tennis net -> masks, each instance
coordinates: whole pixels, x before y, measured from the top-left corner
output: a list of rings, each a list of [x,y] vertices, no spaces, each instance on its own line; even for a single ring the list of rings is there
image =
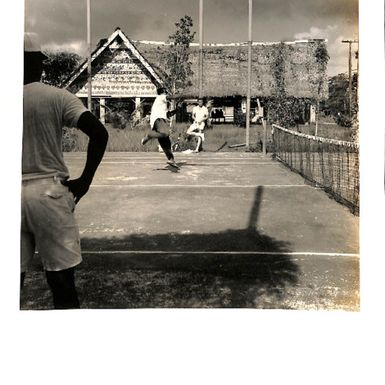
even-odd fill
[[[308,135],[293,131],[274,124],[272,126],[273,148],[274,153],[277,159],[286,165],[292,170],[298,173],[317,186],[323,189],[335,199],[349,207],[354,214],[358,215],[359,211],[359,147],[356,143],[323,138]]]

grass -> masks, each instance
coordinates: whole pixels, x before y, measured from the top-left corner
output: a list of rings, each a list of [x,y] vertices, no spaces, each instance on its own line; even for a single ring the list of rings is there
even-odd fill
[[[117,129],[108,124],[106,126],[109,133],[109,139],[107,147],[107,151],[112,152],[154,152],[158,151],[158,142],[155,140],[150,141],[144,146],[141,145],[141,140],[148,131],[149,127]],[[217,124],[211,129],[207,129],[205,132],[204,150],[208,152],[217,151],[219,147],[226,142],[226,146],[221,149],[222,152],[229,151],[245,151],[245,147],[230,148],[231,145],[241,144],[246,142],[246,132],[245,128],[236,126],[231,124]],[[318,129],[318,136],[340,140],[351,141],[351,129],[327,122],[320,122]],[[67,131],[65,143],[70,144],[65,146],[65,151],[85,152],[87,149],[88,138],[80,130],[74,129],[68,129]],[[263,130],[263,126],[253,124],[250,128],[250,147],[251,151],[262,151]],[[176,141],[178,135],[182,135],[186,132],[189,125],[188,123],[177,123],[173,128],[171,136],[172,142]],[[309,125],[301,125],[293,129],[306,134],[314,135],[315,131],[315,124]],[[183,149],[187,148],[194,149],[196,145],[195,139],[188,141],[183,137]],[[267,126],[267,143],[271,142],[271,127]]]
[[[158,147],[156,141],[150,141],[144,146],[141,145],[141,140],[146,134],[147,130],[143,129],[131,130],[133,129],[117,129],[108,124],[107,123],[106,127],[109,134],[109,138],[106,151],[115,152],[123,152],[127,151],[132,152],[137,152],[141,151],[144,152],[157,151]],[[75,139],[75,144],[71,151],[78,152],[82,152],[87,151],[88,137],[79,130],[75,129],[70,129],[71,137]]]
[[[352,141],[352,129],[347,127],[342,127],[332,123],[327,123],[319,122],[317,136],[325,138],[341,140],[346,141]],[[309,135],[315,135],[315,130],[316,128],[314,123],[310,125],[301,125],[298,127],[298,131]]]

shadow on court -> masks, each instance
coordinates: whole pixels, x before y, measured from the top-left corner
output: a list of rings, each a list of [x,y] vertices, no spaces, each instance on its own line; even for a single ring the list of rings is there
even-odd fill
[[[145,234],[134,234],[122,237],[83,237],[81,249],[85,250],[84,261],[77,271],[77,284],[83,308],[181,308],[229,307],[234,308],[274,308],[278,304],[282,309],[282,300],[286,295],[287,288],[297,284],[298,266],[283,254],[289,251],[288,244],[259,233],[255,228],[257,224],[259,210],[264,188],[260,186],[256,188],[254,202],[250,210],[248,226],[245,230],[229,230],[216,233],[196,234],[183,234],[175,233],[151,235]],[[36,264],[33,272],[27,275],[21,301],[21,308],[46,309],[50,307],[50,294],[40,267]],[[267,251],[269,255],[247,254],[247,251]],[[157,253],[158,249],[168,253]],[[128,249],[129,253],[120,252]]]
[[[205,307],[274,307],[285,298],[287,287],[297,284],[298,266],[281,253],[287,251],[283,243],[252,230],[236,231],[229,231],[216,234],[191,234],[187,235],[169,234],[154,237],[145,235],[122,238],[97,239],[87,238],[83,240],[83,249],[91,250],[91,244],[94,250],[101,250],[100,254],[85,253],[83,264],[78,268],[77,281],[83,308],[108,308]],[[29,274],[34,276],[34,288],[30,287],[33,281],[26,280],[26,295],[22,300],[22,307],[47,308],[47,300],[50,292],[44,293],[45,279],[37,265],[34,272]],[[195,246],[194,254],[190,254],[174,252],[169,254],[146,253],[142,251],[137,254],[133,251],[129,254],[103,254],[103,247],[107,245],[110,250],[112,244],[117,251],[121,245],[127,251],[127,245],[136,246],[142,250],[146,244],[149,250],[166,244],[177,245]],[[261,245],[266,250],[280,253],[275,255],[235,254],[231,255],[224,253],[209,254],[203,250],[198,253],[196,245],[208,245],[210,250],[224,250],[223,246],[234,245],[236,241],[252,250]]]
[[[167,165],[163,167],[159,168],[154,168],[154,171],[169,171],[173,173],[179,173],[182,169],[183,167],[187,166],[198,166],[198,164],[194,163],[189,163],[185,161],[181,161],[176,163],[178,167],[179,168],[176,168],[170,165]],[[199,164],[200,167],[204,165],[200,164]]]

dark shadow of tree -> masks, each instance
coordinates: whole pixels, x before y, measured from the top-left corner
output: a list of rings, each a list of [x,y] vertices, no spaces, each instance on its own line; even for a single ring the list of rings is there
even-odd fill
[[[300,271],[297,264],[288,256],[289,245],[257,231],[256,226],[263,191],[259,187],[256,191],[256,198],[250,213],[248,228],[244,229],[201,234],[186,234],[174,233],[150,235],[146,234],[134,234],[122,237],[112,237],[98,238],[86,237],[82,239],[83,256],[84,260],[77,273],[77,283],[83,308],[219,308],[286,308],[285,299],[289,294],[290,288],[297,284]],[[258,255],[255,251],[268,253]],[[24,297],[24,305],[29,301]],[[242,253],[225,253],[229,251]]]
[[[285,252],[289,252],[285,244],[250,229],[245,230],[230,230],[213,234],[196,234],[134,235],[123,238],[83,238],[82,245],[84,250],[101,252],[96,254],[84,252],[84,260],[77,271],[77,284],[83,308],[180,308],[219,307],[242,308],[281,308],[288,288],[296,285],[299,272],[298,267]],[[43,273],[36,277],[40,282],[31,298],[24,296],[23,307],[46,308],[50,296]],[[227,250],[242,250],[242,254],[220,253]],[[162,254],[150,251],[161,250],[172,250],[176,252]],[[254,250],[269,251],[269,255],[253,254]],[[104,254],[102,250],[116,250],[116,254],[112,253]],[[141,254],[135,254],[134,250],[141,250]],[[122,250],[130,250],[130,253],[122,253]],[[147,249],[150,253],[146,254],[142,251]],[[185,251],[194,251],[190,255]],[[35,270],[40,270],[37,264]]]

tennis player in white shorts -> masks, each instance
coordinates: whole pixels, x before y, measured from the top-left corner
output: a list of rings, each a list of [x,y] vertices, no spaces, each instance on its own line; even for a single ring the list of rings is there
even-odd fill
[[[198,143],[195,152],[198,152],[201,147],[202,143],[204,140],[204,135],[203,131],[205,128],[206,121],[208,117],[208,109],[204,104],[205,100],[202,98],[198,98],[198,105],[193,108],[192,114],[193,122],[190,126],[187,131],[187,135],[194,136],[198,137]]]

